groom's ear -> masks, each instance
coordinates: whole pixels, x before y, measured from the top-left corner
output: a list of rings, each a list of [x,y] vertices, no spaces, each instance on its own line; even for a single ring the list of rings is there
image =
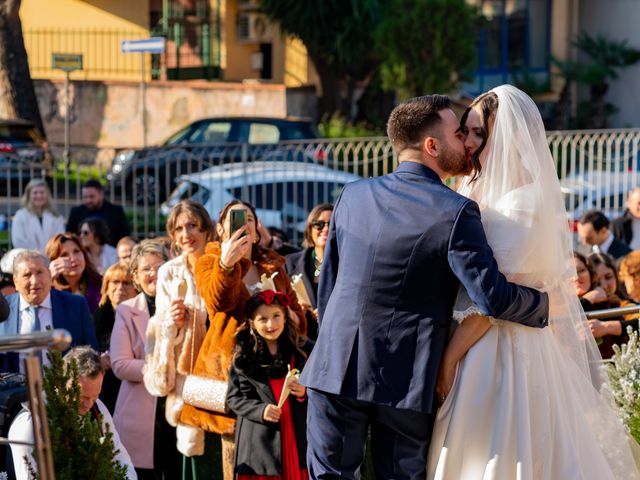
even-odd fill
[[[440,153],[440,144],[437,138],[428,136],[423,141],[423,149],[428,156],[434,157],[438,157]]]

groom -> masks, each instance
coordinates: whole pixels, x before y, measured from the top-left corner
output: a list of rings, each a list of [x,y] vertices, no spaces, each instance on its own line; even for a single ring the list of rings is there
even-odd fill
[[[359,478],[367,434],[370,427],[375,476],[379,479],[424,479],[426,459],[435,413],[435,384],[443,351],[447,342],[454,301],[461,283],[483,314],[533,327],[543,327],[547,325],[548,299],[545,293],[508,283],[498,268],[484,233],[477,204],[447,188],[442,181],[452,176],[469,173],[470,167],[458,121],[446,96],[433,95],[411,99],[395,108],[388,121],[387,133],[400,163],[395,173],[349,184],[344,188],[333,214],[319,289],[320,335],[299,382],[308,387],[308,466],[311,479]]]

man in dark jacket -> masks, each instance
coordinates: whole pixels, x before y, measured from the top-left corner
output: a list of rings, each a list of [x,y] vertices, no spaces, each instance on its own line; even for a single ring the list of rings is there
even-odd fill
[[[609,229],[610,222],[605,214],[596,210],[591,210],[582,215],[578,224],[578,235],[581,243],[591,250],[591,252],[608,254],[617,260],[631,252],[631,248],[626,244],[615,238]]]
[[[636,187],[628,193],[627,204],[627,208],[622,216],[614,220],[611,225],[611,230],[616,239],[628,245],[633,250],[640,250],[640,187]]]
[[[72,208],[69,217],[67,224],[67,229],[69,232],[78,233],[79,227],[83,220],[90,217],[96,217],[104,219],[110,230],[109,244],[115,247],[120,239],[130,234],[129,226],[122,206],[112,204],[104,199],[104,190],[102,184],[96,180],[89,180],[82,186],[82,198],[83,204]]]

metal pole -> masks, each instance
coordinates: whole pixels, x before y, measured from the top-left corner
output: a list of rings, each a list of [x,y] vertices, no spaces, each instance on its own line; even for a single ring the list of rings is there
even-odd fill
[[[55,478],[46,410],[44,399],[42,394],[44,390],[42,381],[40,360],[35,356],[31,354],[25,360],[25,364],[27,376],[27,380],[32,420],[35,447],[33,453],[38,466],[38,477],[42,480],[54,480]]]
[[[64,126],[64,155],[65,168],[69,169],[70,161],[70,104],[71,106],[70,97],[70,71],[66,71],[65,94],[66,112]]]
[[[142,119],[143,137],[143,147],[147,147],[147,130],[146,107],[146,99],[145,64],[145,54],[141,52],[140,56],[141,60],[141,110]]]
[[[607,309],[585,312],[587,319],[602,319],[606,318],[619,317],[624,315],[635,314],[640,313],[640,305],[633,305],[629,306]]]

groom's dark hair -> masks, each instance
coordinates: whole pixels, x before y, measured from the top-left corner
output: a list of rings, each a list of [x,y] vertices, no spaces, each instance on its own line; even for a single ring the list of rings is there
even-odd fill
[[[410,99],[396,106],[391,113],[387,123],[387,134],[394,150],[398,154],[407,148],[420,149],[422,140],[429,134],[436,133],[436,129],[441,122],[439,111],[450,107],[450,99],[444,95],[428,95]]]

